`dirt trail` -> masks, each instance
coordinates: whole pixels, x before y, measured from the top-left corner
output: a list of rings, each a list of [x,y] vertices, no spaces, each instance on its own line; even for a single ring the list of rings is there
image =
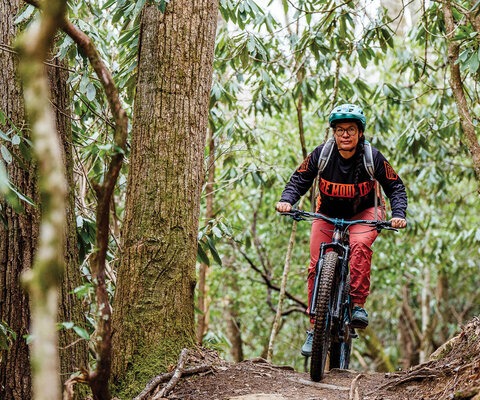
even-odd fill
[[[213,365],[209,371],[182,379],[168,396],[167,399],[199,400],[367,400],[480,400],[480,318],[475,318],[465,326],[460,334],[437,351],[428,363],[422,364],[409,370],[391,374],[360,372],[349,370],[333,370],[327,373],[321,383],[312,382],[307,373],[297,372],[290,367],[276,366],[268,363],[262,359],[251,360],[236,364],[224,362],[213,353],[206,351],[197,353],[195,364],[206,363]]]
[[[308,400],[320,399],[337,400],[345,400],[354,399],[361,382],[362,388],[375,387],[382,378],[383,374],[360,374],[354,371],[333,370],[327,374],[321,383],[316,383],[311,381],[308,374],[297,372],[256,360],[217,367],[215,372],[201,377],[193,377],[181,383],[169,397],[171,399],[202,399],[268,400],[281,400],[285,399]]]

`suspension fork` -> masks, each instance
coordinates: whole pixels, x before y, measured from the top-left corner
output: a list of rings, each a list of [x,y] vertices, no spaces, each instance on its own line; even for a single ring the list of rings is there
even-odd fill
[[[325,251],[326,243],[322,243],[320,249],[320,253],[317,262],[315,270],[315,275],[313,292],[311,298],[311,302],[309,310],[310,317],[315,317],[316,305],[317,296],[318,294],[319,282],[323,265]]]
[[[335,274],[338,276],[338,281],[335,282],[339,285],[335,290],[336,298],[333,299],[334,303],[333,301],[331,312],[332,317],[337,318],[343,318],[342,311],[344,308],[345,302],[347,299],[343,296],[345,289],[348,273],[348,264],[350,249],[348,245],[342,245],[343,250],[343,254],[339,254],[339,264],[337,268],[341,269]]]
[[[345,286],[345,278],[348,271],[348,265],[349,247],[342,244],[336,241],[329,243],[321,243],[320,252],[316,267],[313,292],[312,294],[309,313],[310,317],[315,317],[316,303],[319,288],[319,284],[322,273],[322,269],[325,256],[326,250],[330,248],[334,251],[336,251],[339,256],[339,266],[341,270],[336,272],[336,275],[340,274],[341,279],[334,282],[340,282],[340,285],[338,293],[342,294]],[[338,317],[339,311],[341,307],[341,295],[337,295],[333,305],[332,316]]]

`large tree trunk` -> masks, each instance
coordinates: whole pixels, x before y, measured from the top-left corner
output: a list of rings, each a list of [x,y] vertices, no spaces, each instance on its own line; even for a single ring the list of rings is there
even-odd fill
[[[30,313],[28,296],[21,286],[20,277],[23,271],[31,268],[38,235],[38,209],[23,203],[25,213],[18,213],[2,200],[2,221],[0,227],[0,318],[10,326],[17,336],[9,351],[2,353],[0,365],[0,399],[27,400],[31,398],[31,380],[28,348],[24,338],[29,332]],[[18,61],[14,53],[3,50],[0,53],[0,109],[9,119],[4,126],[0,124],[1,131],[7,132],[14,127],[23,130],[25,126],[25,113],[22,92],[16,77]],[[24,159],[17,146],[10,146],[2,141],[12,152],[22,160],[23,166],[15,161],[6,167],[10,180],[20,191],[36,201],[36,174],[35,167],[30,159]],[[12,47],[17,29],[13,22],[19,9],[19,1],[9,1],[1,0],[0,5],[0,42]]]
[[[145,6],[141,18],[138,76],[132,133],[132,147],[122,242],[122,254],[118,272],[116,295],[114,303],[113,372],[115,381],[121,381],[128,371],[143,371],[135,375],[139,388],[149,379],[171,362],[175,363],[181,348],[194,344],[194,302],[195,270],[201,185],[203,181],[203,162],[218,2],[210,0],[174,0],[169,3],[163,15],[155,4]]]

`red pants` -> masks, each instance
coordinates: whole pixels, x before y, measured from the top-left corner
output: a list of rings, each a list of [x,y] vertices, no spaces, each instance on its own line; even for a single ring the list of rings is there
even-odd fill
[[[371,247],[379,233],[370,227],[362,225],[354,225],[349,228],[350,232],[350,293],[352,302],[358,304],[364,304],[366,299],[369,294],[370,284],[370,273],[372,253]],[[310,264],[308,270],[308,304],[311,305],[311,298],[313,291],[316,264],[319,256],[320,248],[321,243],[326,242],[330,243],[332,237],[333,225],[322,220],[315,220],[312,225],[310,243]],[[375,220],[375,208],[368,208],[350,219],[358,219]],[[385,215],[385,210],[379,206],[377,209],[377,219],[383,219]]]

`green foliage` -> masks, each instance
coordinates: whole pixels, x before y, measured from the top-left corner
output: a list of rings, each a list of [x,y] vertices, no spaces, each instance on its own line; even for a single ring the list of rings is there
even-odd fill
[[[203,340],[202,345],[207,348],[218,351],[220,353],[226,353],[231,345],[226,335],[221,332],[217,333],[210,331],[204,336]]]
[[[220,266],[222,266],[222,261],[216,248],[216,244],[219,240],[232,237],[232,231],[225,223],[220,220],[209,220],[207,225],[199,229],[198,240],[198,250],[197,257],[198,261],[208,265],[210,265],[210,259],[207,254],[210,253],[214,261]]]
[[[24,203],[35,207],[33,200],[19,190],[11,181],[8,175],[7,169],[10,164],[17,163],[22,166],[31,160],[30,148],[31,150],[31,142],[25,137],[21,128],[17,127],[4,111],[0,110],[0,196],[4,198],[11,207],[17,212],[23,212],[23,207]],[[0,218],[4,219],[2,212]]]
[[[12,342],[16,340],[16,334],[4,321],[0,321],[0,351],[5,351],[9,349]],[[1,356],[0,359],[1,361]]]
[[[63,329],[67,330],[71,329],[81,338],[85,340],[89,340],[90,338],[90,334],[83,328],[74,324],[73,322],[63,322],[58,324],[58,328],[59,330]]]

